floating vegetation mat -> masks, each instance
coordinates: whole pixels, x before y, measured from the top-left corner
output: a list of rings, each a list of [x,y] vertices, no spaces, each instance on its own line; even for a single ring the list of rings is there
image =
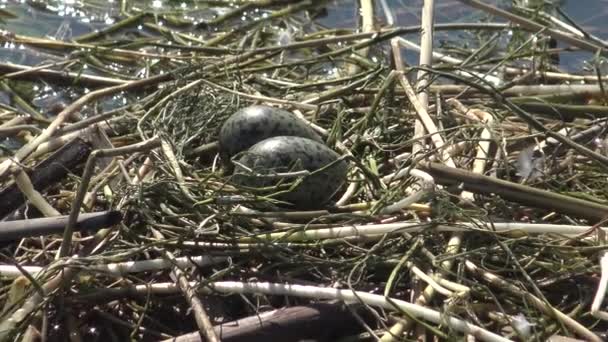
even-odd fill
[[[608,155],[605,65],[608,43],[592,35],[551,4],[526,5],[462,0],[434,6],[436,11],[451,12],[467,21],[434,23],[431,0],[410,8],[398,1],[219,1],[38,2],[2,5],[0,81],[0,309],[0,339],[31,341],[123,341],[128,340],[221,341],[405,341],[418,339],[504,341],[600,341],[607,338],[608,316],[604,299],[608,277],[605,223],[608,216]],[[234,112],[254,104],[286,109],[305,122],[349,165],[345,183],[330,201],[311,210],[286,206],[280,195],[291,188],[256,189],[238,184],[232,174],[232,160],[221,156],[217,138],[222,125]],[[65,17],[61,27],[20,23],[27,12],[45,18]],[[421,17],[413,26],[399,26],[403,16]],[[585,61],[580,69],[570,62],[574,53]],[[72,21],[88,12],[92,19]]]

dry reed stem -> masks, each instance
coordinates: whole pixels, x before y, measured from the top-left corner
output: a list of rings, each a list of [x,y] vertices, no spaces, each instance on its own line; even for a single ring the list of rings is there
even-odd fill
[[[22,170],[17,172],[15,177],[15,181],[21,191],[34,207],[36,207],[45,217],[59,216],[62,214],[51,206],[38,191],[34,188],[32,183],[28,175]]]
[[[71,250],[72,235],[85,195],[86,195],[89,183],[92,177],[97,158],[112,157],[129,153],[148,151],[160,146],[160,139],[156,137],[143,142],[128,146],[105,150],[95,150],[88,157],[78,190],[74,198],[70,212],[68,223],[64,232],[61,246],[56,257],[65,257]]]
[[[183,270],[176,266],[173,268],[172,272],[178,286],[192,310],[195,317],[195,320],[202,334],[208,342],[218,342],[220,341],[207,314],[201,301],[197,296],[195,288],[191,286]],[[166,258],[176,264],[176,257],[169,251],[165,251],[164,254]],[[159,240],[164,240],[165,238],[162,234],[155,229],[152,229],[153,236]]]
[[[554,316],[560,320],[574,332],[585,338],[589,341],[601,342],[602,339],[590,331],[578,322],[541,299],[526,291],[522,291],[521,288],[498,276],[480,268],[468,259],[465,263],[467,270],[479,276],[490,284],[498,287],[502,289],[518,296],[523,295],[533,306],[551,316]]]

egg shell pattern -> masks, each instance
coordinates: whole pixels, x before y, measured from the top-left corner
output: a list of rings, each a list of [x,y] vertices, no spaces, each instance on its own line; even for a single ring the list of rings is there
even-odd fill
[[[241,164],[250,169],[255,173],[262,175],[300,171],[305,170],[313,172],[332,164],[332,165],[320,171],[307,175],[298,186],[289,192],[276,197],[277,199],[291,203],[296,209],[311,209],[323,207],[339,189],[346,179],[347,169],[347,163],[343,160],[336,162],[339,157],[337,153],[321,143],[306,138],[289,136],[282,136],[266,139],[256,144],[240,156],[236,167],[234,179],[236,183],[250,187],[267,187],[275,185],[279,182],[288,183],[295,181],[296,177],[277,179],[257,176],[238,165]]]
[[[321,138],[307,123],[288,111],[271,107],[259,105],[254,105],[242,109],[234,113],[223,125],[219,134],[219,145],[222,156],[229,159],[238,153],[247,149],[257,143],[268,138],[278,136],[295,136],[307,138],[320,142],[324,142]]]

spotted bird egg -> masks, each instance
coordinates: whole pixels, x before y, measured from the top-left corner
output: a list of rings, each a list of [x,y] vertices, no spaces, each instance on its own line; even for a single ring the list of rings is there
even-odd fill
[[[257,143],[268,138],[278,136],[295,136],[307,138],[322,143],[322,139],[307,123],[288,111],[271,107],[259,105],[254,105],[242,109],[236,112],[226,120],[221,129],[219,135],[219,146],[222,157],[228,160],[238,153],[247,149]]]
[[[254,145],[238,158],[233,180],[238,184],[249,187],[265,189],[265,195],[282,190],[289,190],[288,192],[279,194],[276,198],[282,201],[290,203],[297,209],[313,209],[323,207],[339,189],[345,180],[347,172],[347,163],[343,160],[339,160],[339,155],[323,144],[307,138],[291,136],[280,136],[264,140]],[[308,175],[303,175],[302,171],[308,171]],[[280,185],[280,189],[275,186]]]

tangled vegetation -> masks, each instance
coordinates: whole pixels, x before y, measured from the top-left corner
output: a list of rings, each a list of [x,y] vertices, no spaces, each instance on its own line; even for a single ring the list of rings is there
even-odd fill
[[[229,322],[270,311],[296,307],[316,307],[316,330],[293,326],[269,340],[395,341],[421,338],[540,341],[567,336],[593,341],[605,340],[608,327],[603,298],[608,280],[604,224],[608,214],[606,96],[602,77],[608,43],[584,31],[551,4],[513,5],[504,10],[479,1],[458,1],[469,22],[435,23],[428,11],[434,1],[426,1],[420,25],[399,27],[398,17],[414,11],[395,1],[336,2],[303,0],[200,1],[166,2],[163,7],[146,7],[138,2],[121,1],[109,10],[116,21],[78,35],[28,36],[15,17],[21,6],[2,8],[1,44],[22,48],[24,58],[0,65],[0,95],[0,136],[1,228],[0,300],[3,304],[0,335],[3,340],[195,340],[258,341]],[[320,210],[296,211],[278,207],[276,199],[236,185],[218,154],[217,136],[222,123],[237,110],[256,103],[284,108],[309,121],[330,147],[349,161],[348,181],[328,206]],[[86,1],[70,6],[67,2],[29,3],[28,7],[45,15],[104,12],[105,1]],[[358,9],[351,27],[330,26],[327,11],[339,5]],[[563,71],[558,63],[574,51],[586,53],[588,71]],[[55,230],[41,233],[23,220],[47,216],[62,219]],[[98,227],[83,218],[86,213],[98,214],[112,222]],[[39,176],[64,159],[58,179]],[[17,231],[10,222],[24,222]]]

